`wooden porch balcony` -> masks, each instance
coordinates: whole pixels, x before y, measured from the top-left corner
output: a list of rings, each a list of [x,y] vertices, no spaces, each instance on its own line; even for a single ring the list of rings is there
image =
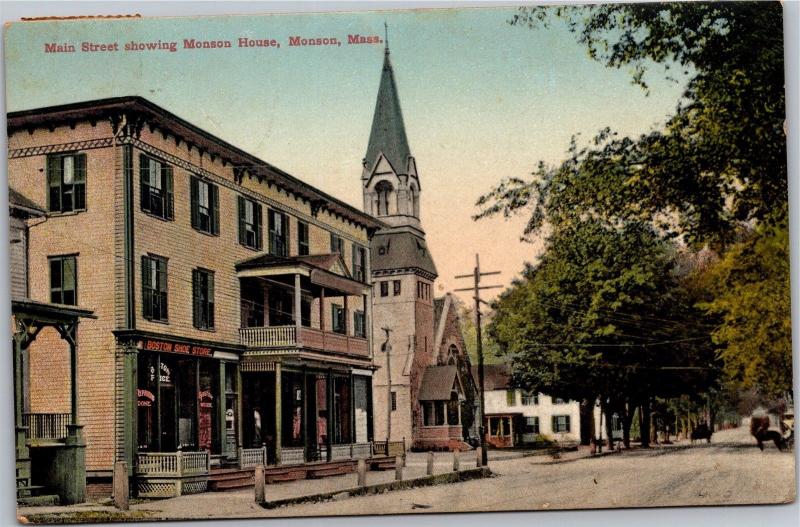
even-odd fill
[[[369,357],[369,349],[367,339],[308,327],[300,327],[299,338],[296,325],[286,326],[250,327],[240,328],[240,341],[242,345],[252,348],[268,349],[273,348],[284,348],[288,347],[307,348],[327,352],[341,353],[363,357]]]
[[[68,434],[68,430],[67,426],[71,421],[71,413],[23,413],[23,426],[27,427],[26,438],[29,442],[59,442],[64,440]]]

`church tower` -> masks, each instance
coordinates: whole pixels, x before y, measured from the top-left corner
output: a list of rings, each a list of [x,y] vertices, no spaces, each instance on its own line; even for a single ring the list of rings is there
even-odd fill
[[[425,233],[420,222],[420,180],[415,160],[409,147],[387,40],[372,125],[361,177],[365,211],[379,218],[388,226],[377,232],[371,243],[371,273],[373,288],[372,321],[375,363],[377,367],[373,381],[374,413],[374,432],[376,440],[389,439],[393,441],[404,440],[409,449],[417,438],[422,421],[421,408],[418,397],[424,369],[437,360],[434,345],[434,282],[438,273],[425,241]],[[387,354],[383,345],[387,340],[384,328],[388,329],[391,350]]]

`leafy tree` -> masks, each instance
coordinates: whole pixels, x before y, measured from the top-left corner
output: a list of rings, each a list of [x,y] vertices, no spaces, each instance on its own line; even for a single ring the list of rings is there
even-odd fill
[[[644,405],[647,409],[652,395],[666,395],[708,382],[709,354],[697,351],[708,347],[709,335],[694,323],[698,318],[672,270],[675,255],[670,245],[661,240],[651,228],[641,223],[630,223],[614,228],[592,219],[560,227],[548,240],[547,249],[538,265],[526,267],[522,280],[516,281],[494,304],[495,315],[487,330],[489,334],[512,358],[515,382],[520,386],[564,398],[593,401],[599,397],[608,410],[618,412],[625,420],[626,436],[635,406]],[[697,368],[698,375],[686,374],[685,368]]]
[[[478,364],[477,349],[477,333],[475,325],[475,319],[474,308],[470,308],[456,298],[462,334],[464,338],[467,353],[473,366]],[[506,362],[504,354],[502,350],[486,331],[482,331],[482,346],[485,364],[501,364]],[[482,325],[491,321],[490,316],[482,319]]]
[[[724,364],[724,370],[729,381],[744,389],[755,388],[765,397],[781,397],[792,388],[792,360],[791,337],[789,245],[788,227],[784,221],[776,225],[763,224],[745,240],[734,245],[719,262],[708,270],[706,275],[712,295],[711,299],[700,304],[708,314],[721,317],[721,323],[713,334],[714,342],[720,346],[719,354]]]
[[[522,8],[510,23],[535,29],[564,20],[593,58],[615,68],[632,67],[632,81],[646,87],[645,71],[656,62],[667,68],[680,68],[689,78],[683,97],[663,129],[634,138],[618,137],[610,130],[600,131],[592,146],[579,150],[573,141],[569,159],[557,168],[540,165],[530,181],[509,178],[477,202],[484,208],[478,217],[499,213],[509,214],[524,209],[532,212],[524,235],[536,234],[546,222],[561,222],[587,215],[615,219],[650,221],[665,233],[681,236],[700,247],[707,242],[721,249],[731,242],[740,222],[768,220],[770,210],[787,202],[782,9],[778,3],[748,2],[680,2]]]

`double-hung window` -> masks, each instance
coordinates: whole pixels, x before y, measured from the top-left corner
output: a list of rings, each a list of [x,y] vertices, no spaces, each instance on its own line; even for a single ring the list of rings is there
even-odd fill
[[[538,405],[538,394],[531,392],[522,392],[521,399],[521,404],[527,406]]]
[[[238,201],[239,243],[243,246],[258,250],[262,249],[262,209],[261,205],[252,200],[239,196]]]
[[[570,415],[554,415],[552,418],[552,429],[554,433],[566,433],[570,432]]]
[[[529,434],[540,434],[539,416],[533,416],[531,417],[525,417],[525,426],[524,433]]]
[[[335,304],[332,304],[332,332],[344,334],[346,333],[346,315],[345,311],[343,307]]]
[[[173,180],[173,171],[171,166],[140,153],[140,165],[141,209],[146,212],[160,218],[170,220],[174,219],[173,205],[174,201]]]
[[[380,297],[384,297],[388,296],[389,286],[389,282],[387,281],[381,281],[380,284]]]
[[[48,156],[47,161],[48,196],[48,211],[61,213],[86,210],[86,154],[74,154],[54,155]]]
[[[330,237],[331,245],[330,243],[332,253],[337,253],[344,256],[344,240],[339,236],[335,234],[331,233]]]
[[[355,244],[352,244],[352,258],[353,264],[352,271],[353,279],[362,282],[366,282],[366,249]]]
[[[399,280],[394,280],[393,283],[393,296],[397,296],[401,294],[401,283],[403,283]]]
[[[219,235],[219,192],[217,186],[196,177],[191,177],[191,199],[192,227],[200,231],[215,235]]]
[[[364,311],[354,311],[354,336],[364,338],[366,337],[366,326],[365,315]]]
[[[195,269],[193,272],[193,312],[194,326],[200,329],[214,329],[214,272],[202,269]]]
[[[277,256],[285,257],[289,256],[289,221],[287,215],[278,211],[269,209],[269,250],[270,254]]]
[[[142,299],[143,317],[148,320],[168,322],[167,279],[167,259],[152,255],[142,256]]]
[[[75,256],[60,256],[49,258],[50,276],[50,303],[70,305],[77,305],[77,262]]]
[[[298,221],[297,228],[298,226],[298,231],[297,235],[298,239],[298,255],[306,255],[310,254],[309,235],[309,226],[307,222]]]

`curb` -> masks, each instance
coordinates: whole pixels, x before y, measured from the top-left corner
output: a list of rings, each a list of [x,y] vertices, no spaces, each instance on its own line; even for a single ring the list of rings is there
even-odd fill
[[[327,492],[318,494],[268,501],[258,504],[267,509],[272,509],[284,506],[362,496],[380,493],[388,491],[404,490],[414,488],[455,483],[477,479],[492,477],[494,473],[487,467],[483,467],[452,472],[430,476],[425,476],[408,480],[395,481],[362,487]]]

